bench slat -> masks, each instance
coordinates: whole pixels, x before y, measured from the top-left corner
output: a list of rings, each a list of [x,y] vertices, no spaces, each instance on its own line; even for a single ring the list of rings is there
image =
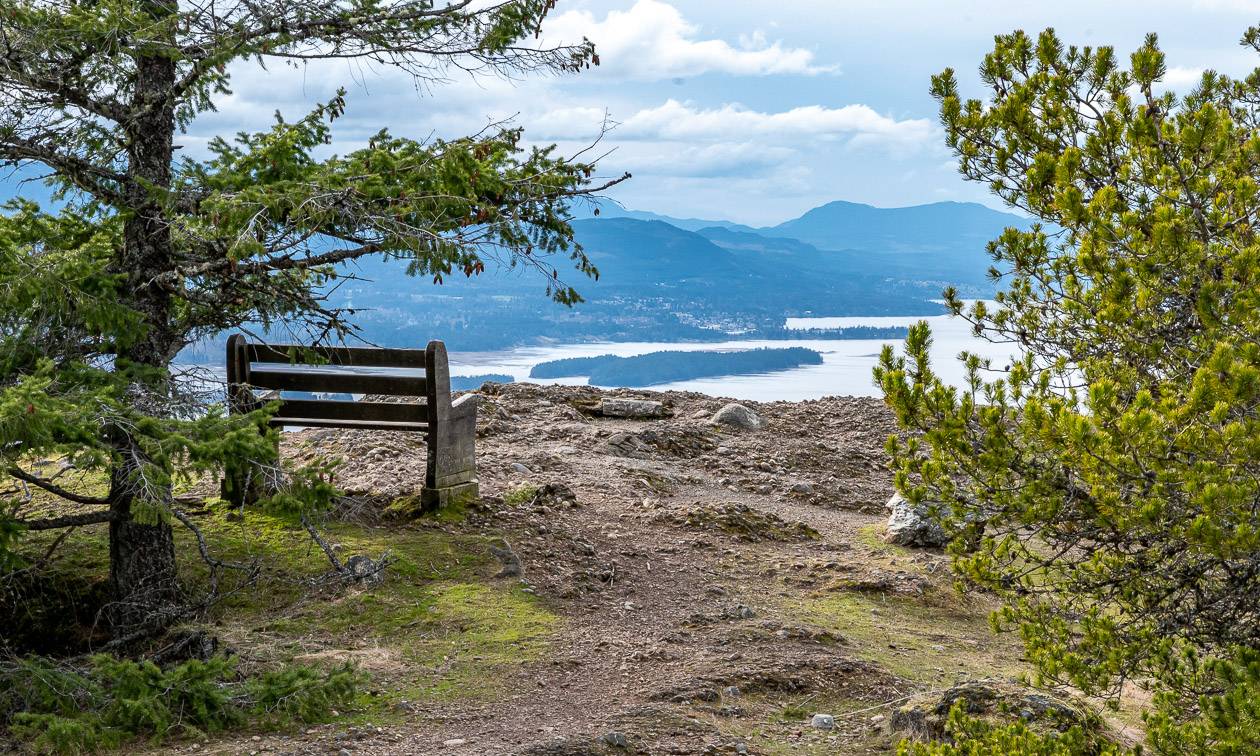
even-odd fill
[[[427,379],[423,376],[406,376],[383,374],[350,373],[336,370],[284,370],[252,369],[247,372],[249,385],[258,388],[297,391],[311,391],[341,393],[381,394],[401,396],[425,396],[427,389]]]
[[[276,415],[281,417],[315,419],[405,422],[410,423],[427,423],[428,419],[427,407],[423,404],[322,400],[294,400],[284,399]]]
[[[301,427],[330,428],[348,430],[379,430],[390,431],[423,432],[428,430],[428,423],[372,421],[300,418],[276,416],[270,420],[270,425],[278,427]]]
[[[336,366],[373,367],[425,368],[425,349],[342,347],[306,347],[301,345],[252,343],[246,345],[246,356],[252,363],[311,364],[306,362],[312,356],[317,356]]]

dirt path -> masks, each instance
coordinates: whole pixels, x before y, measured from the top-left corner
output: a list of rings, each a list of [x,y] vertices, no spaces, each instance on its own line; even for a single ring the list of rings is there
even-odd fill
[[[894,426],[886,410],[874,400],[842,398],[800,403],[749,404],[768,424],[761,430],[734,430],[708,422],[725,401],[697,394],[601,393],[590,389],[512,385],[489,390],[480,411],[479,465],[485,504],[454,529],[503,536],[502,564],[520,563],[524,573],[489,579],[522,582],[561,619],[543,658],[518,665],[498,696],[488,701],[420,701],[409,710],[408,723],[382,729],[329,725],[295,738],[265,738],[224,744],[228,750],[304,753],[528,754],[887,753],[895,740],[882,730],[883,703],[983,669],[1011,652],[984,639],[983,608],[966,608],[956,619],[964,630],[911,622],[897,612],[903,607],[928,610],[945,595],[942,555],[899,551],[878,542],[884,502],[892,492],[882,446]],[[423,467],[423,455],[372,451],[381,438],[340,439],[352,461],[348,482],[363,489],[398,493]],[[663,401],[672,417],[655,420],[608,419],[583,412],[609,394]],[[958,669],[917,669],[921,654],[966,642],[974,652]],[[832,731],[809,727],[808,718],[817,711],[838,715]],[[978,639],[960,638],[975,626]]]

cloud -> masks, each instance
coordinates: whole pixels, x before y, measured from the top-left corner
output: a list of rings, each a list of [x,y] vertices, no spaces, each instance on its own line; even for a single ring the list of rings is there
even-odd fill
[[[610,135],[614,141],[675,141],[691,143],[744,142],[754,137],[763,143],[782,144],[799,148],[808,146],[813,141],[842,142],[854,148],[873,148],[903,154],[916,152],[939,141],[937,127],[928,119],[898,119],[877,112],[866,104],[852,104],[835,109],[815,104],[778,112],[762,112],[734,104],[705,109],[670,98],[660,106],[640,110],[621,121]],[[572,136],[567,129],[599,122],[603,111],[587,108],[557,110],[534,122],[535,135],[556,138]]]
[[[1161,82],[1163,89],[1172,89],[1179,92],[1184,93],[1197,86],[1200,82],[1205,69],[1176,66],[1170,66]]]
[[[676,7],[659,0],[638,0],[627,10],[613,10],[600,22],[590,11],[574,10],[553,17],[546,22],[543,37],[549,41],[574,42],[584,37],[594,41],[602,62],[596,75],[652,81],[715,72],[739,75],[795,74],[812,75],[835,72],[837,67],[815,64],[813,52],[807,49],[784,47],[780,41],[769,42],[763,32],[756,31],[741,37],[735,46],[720,39],[699,39],[700,28],[687,21]]]
[[[622,143],[608,161],[619,168],[623,167],[639,175],[681,177],[701,179],[743,177],[761,177],[779,174],[785,166],[799,161],[800,156],[797,150],[754,142],[727,142],[704,145],[669,142]]]

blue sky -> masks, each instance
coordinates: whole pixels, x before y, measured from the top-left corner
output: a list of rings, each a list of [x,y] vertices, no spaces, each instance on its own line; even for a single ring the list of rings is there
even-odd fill
[[[1169,86],[1185,89],[1204,67],[1241,75],[1260,63],[1236,43],[1247,26],[1260,21],[1260,0],[1107,0],[1046,2],[842,0],[561,0],[544,33],[545,40],[592,39],[599,49],[603,65],[582,75],[510,81],[452,76],[449,81],[422,87],[394,72],[338,62],[261,72],[252,62],[235,67],[234,93],[196,122],[181,142],[195,155],[211,135],[267,127],[276,108],[294,119],[342,85],[349,87],[349,112],[338,124],[334,149],[349,150],[383,126],[406,136],[458,136],[510,117],[536,142],[557,142],[567,151],[579,150],[598,134],[605,116],[617,125],[602,142],[604,175],[630,170],[636,177],[612,195],[630,207],[674,215],[729,219],[756,225],[776,223],[835,198],[892,207],[943,200],[991,201],[982,188],[961,181],[942,143],[933,100],[927,94],[929,76],[950,65],[959,71],[965,93],[982,94],[974,71],[996,35],[1020,28],[1033,32],[1053,25],[1069,43],[1112,44],[1126,56],[1150,30],[1159,33],[1171,66]]]

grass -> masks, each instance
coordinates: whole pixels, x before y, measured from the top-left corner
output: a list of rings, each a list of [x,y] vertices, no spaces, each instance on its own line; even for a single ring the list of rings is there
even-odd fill
[[[1027,671],[1018,639],[1009,635],[995,635],[989,625],[987,616],[992,607],[985,601],[942,592],[933,592],[921,597],[837,592],[815,595],[795,602],[786,609],[802,619],[842,634],[851,642],[850,652],[904,679],[930,686],[949,684],[960,678],[991,677],[1016,677]]]
[[[244,667],[270,667],[301,658],[327,659],[332,664],[370,648],[388,662],[369,669],[372,678],[345,722],[381,723],[413,716],[398,703],[494,698],[522,665],[543,657],[561,620],[517,582],[492,579],[499,567],[487,549],[493,539],[424,526],[433,521],[449,523],[462,518],[462,513],[443,513],[412,525],[378,528],[333,521],[320,528],[343,562],[353,555],[365,554],[375,560],[388,553],[390,561],[382,582],[368,587],[326,581],[331,565],[297,519],[255,511],[233,514],[213,505],[192,518],[205,535],[213,555],[225,561],[259,564],[257,583],[245,586],[239,573],[221,574],[222,597],[205,621],[240,656]],[[68,584],[99,584],[109,576],[106,526],[89,526],[77,530],[61,545],[50,569]],[[208,585],[208,569],[199,557],[193,533],[175,522],[176,545],[182,583],[192,596],[202,595]],[[22,552],[33,559],[43,554],[56,533],[32,533],[22,541]]]

